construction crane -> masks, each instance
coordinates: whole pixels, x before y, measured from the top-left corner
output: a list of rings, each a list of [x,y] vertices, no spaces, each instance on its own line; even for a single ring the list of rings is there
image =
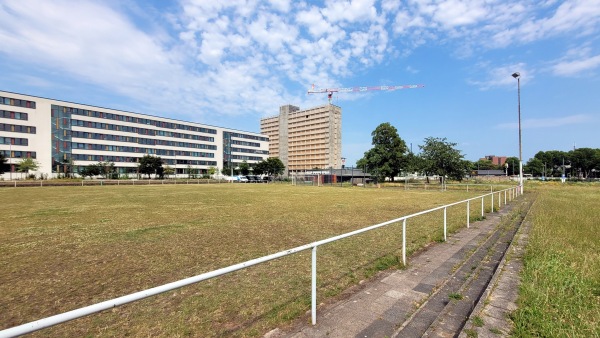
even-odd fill
[[[328,99],[330,104],[334,92],[355,92],[378,91],[389,91],[405,89],[421,88],[425,86],[421,84],[411,85],[387,86],[356,87],[338,88],[331,88],[315,89],[314,83],[309,91],[308,89],[308,94],[328,93]]]

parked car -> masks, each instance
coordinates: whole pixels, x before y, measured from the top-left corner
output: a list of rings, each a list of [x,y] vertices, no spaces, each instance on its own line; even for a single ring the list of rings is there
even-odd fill
[[[247,183],[250,181],[244,176],[238,176],[237,179],[238,177],[238,182],[241,183]]]

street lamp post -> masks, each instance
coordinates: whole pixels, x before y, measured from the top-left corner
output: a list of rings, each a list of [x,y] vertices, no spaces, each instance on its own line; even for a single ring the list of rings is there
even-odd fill
[[[519,140],[519,181],[520,193],[523,194],[523,176],[522,153],[522,140],[521,123],[520,100],[520,72],[516,72],[512,74],[513,78],[517,79],[518,85],[518,118]]]

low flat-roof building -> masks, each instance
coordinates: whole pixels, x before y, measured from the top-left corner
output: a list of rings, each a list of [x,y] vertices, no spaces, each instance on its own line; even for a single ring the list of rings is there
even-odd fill
[[[198,174],[206,173],[210,167],[221,169],[225,166],[236,166],[245,161],[250,164],[258,162],[268,158],[268,137],[259,133],[248,132],[155,116],[26,95],[0,91],[0,150],[8,160],[10,170],[1,176],[5,179],[19,177],[15,172],[20,161],[25,158],[33,158],[39,163],[38,174],[54,177],[68,172],[77,173],[81,167],[105,161],[113,162],[119,174],[136,173],[139,159],[145,155],[160,156],[164,163],[176,169],[177,174],[188,174],[191,169]]]

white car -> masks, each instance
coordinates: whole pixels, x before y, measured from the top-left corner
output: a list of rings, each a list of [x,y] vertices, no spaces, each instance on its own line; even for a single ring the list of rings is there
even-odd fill
[[[248,183],[248,179],[244,176],[237,176],[237,181],[241,183]]]

